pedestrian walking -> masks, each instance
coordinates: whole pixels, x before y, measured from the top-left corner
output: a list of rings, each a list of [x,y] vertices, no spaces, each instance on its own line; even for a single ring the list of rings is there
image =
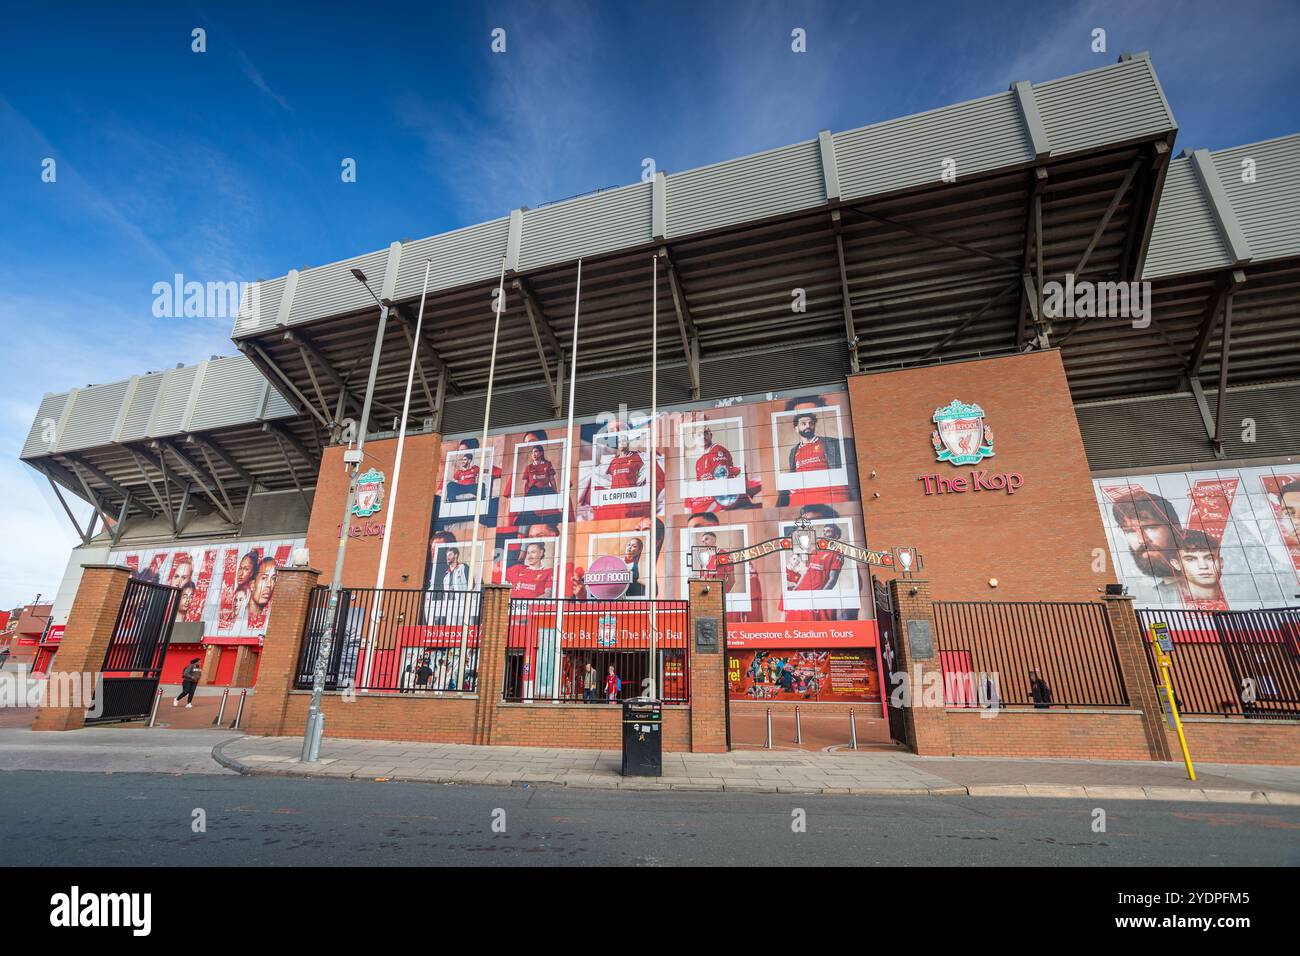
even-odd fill
[[[178,706],[181,698],[187,698],[186,709],[192,709],[194,695],[201,677],[201,670],[200,657],[192,659],[182,672],[182,691],[173,699],[173,707]]]
[[[609,665],[605,683],[605,690],[607,697],[609,703],[615,703],[621,690],[621,680],[616,674],[614,665]]]

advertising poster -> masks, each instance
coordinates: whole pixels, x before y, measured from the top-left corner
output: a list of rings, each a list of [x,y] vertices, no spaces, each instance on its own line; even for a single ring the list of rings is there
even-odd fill
[[[1300,467],[1266,467],[1145,475],[1093,480],[1118,580],[1128,588],[1138,607],[1201,610],[1236,610],[1300,605]]]
[[[110,561],[131,568],[136,579],[165,584],[181,589],[177,621],[204,623],[204,636],[251,637],[264,634],[273,603],[278,569],[288,563],[293,550],[305,546],[304,538],[162,547],[157,549],[119,549],[110,553]]]
[[[875,648],[857,649],[775,649],[732,652],[729,656],[728,669],[729,693],[732,699],[808,702],[880,702]]]

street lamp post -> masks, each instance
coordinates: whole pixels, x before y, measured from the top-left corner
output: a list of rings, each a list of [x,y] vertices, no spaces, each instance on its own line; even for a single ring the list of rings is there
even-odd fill
[[[313,674],[313,684],[301,756],[302,762],[317,762],[323,731],[323,715],[321,709],[327,665],[332,649],[346,549],[357,492],[356,478],[364,457],[364,448],[380,355],[390,304],[387,300],[380,300],[370,288],[363,272],[358,269],[351,269],[353,276],[364,285],[380,306],[380,314],[360,421],[358,425],[356,446],[345,451],[344,460],[349,476],[349,485],[333,575],[330,582],[327,608]]]

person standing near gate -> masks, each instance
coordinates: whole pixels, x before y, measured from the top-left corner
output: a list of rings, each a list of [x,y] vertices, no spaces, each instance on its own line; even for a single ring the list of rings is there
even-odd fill
[[[585,667],[583,678],[583,701],[593,703],[597,702],[597,695],[599,687],[599,675],[592,662],[589,659]]]
[[[621,689],[621,681],[616,674],[614,665],[608,666],[608,673],[605,682],[605,691],[609,703],[615,703],[618,698],[618,694]]]
[[[200,657],[192,659],[182,672],[182,690],[173,701],[173,707],[178,706],[181,698],[188,698],[186,708],[191,709],[193,705],[193,698],[201,676],[201,670]]]
[[[1037,670],[1031,670],[1029,684],[1031,696],[1036,709],[1049,709],[1052,702],[1052,692],[1049,686]]]

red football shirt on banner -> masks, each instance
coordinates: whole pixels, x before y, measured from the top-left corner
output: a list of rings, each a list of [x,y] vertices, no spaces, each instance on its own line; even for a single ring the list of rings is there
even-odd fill
[[[555,480],[555,469],[548,460],[541,463],[527,465],[524,472],[525,482],[525,493],[535,490],[542,490],[554,493],[556,489]]]
[[[548,596],[553,584],[553,570],[545,567],[532,568],[522,563],[509,568],[506,573],[506,581],[512,585],[511,597],[524,598],[536,598]]]
[[[715,443],[698,458],[695,466],[696,480],[700,481],[712,479],[718,476],[714,473],[720,466],[727,469],[726,477],[734,478],[739,475],[740,469],[734,465],[733,457],[727,449],[719,444]]]

